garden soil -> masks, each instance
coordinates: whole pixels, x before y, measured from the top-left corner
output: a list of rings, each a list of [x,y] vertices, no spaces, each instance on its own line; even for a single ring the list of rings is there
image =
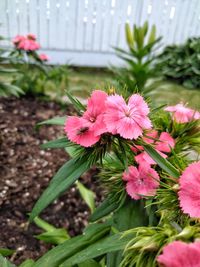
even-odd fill
[[[60,137],[64,135],[63,126],[44,126],[38,129],[34,126],[39,122],[57,116],[68,115],[74,113],[71,107],[67,106],[62,108],[56,103],[27,98],[15,99],[17,98],[0,98],[0,248],[10,248],[16,251],[11,257],[11,261],[17,264],[29,258],[36,259],[45,253],[51,246],[37,239],[33,236],[42,232],[34,223],[28,223],[28,214],[32,209],[34,204],[48,184],[55,173],[69,157],[63,149],[41,150],[40,145],[45,142]],[[81,198],[76,188],[73,187],[51,205],[42,213],[40,217],[57,227],[62,227],[66,228],[71,236],[81,233],[87,222],[89,211],[86,205]],[[81,180],[87,187],[96,192],[96,201],[99,202],[102,194],[95,179],[96,170],[94,169],[84,175]]]

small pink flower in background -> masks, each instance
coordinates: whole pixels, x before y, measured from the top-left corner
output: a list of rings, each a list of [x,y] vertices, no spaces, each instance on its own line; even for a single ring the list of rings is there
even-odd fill
[[[89,147],[99,141],[100,137],[101,136],[96,136],[94,135],[94,131],[91,130],[88,121],[83,118],[81,118],[74,116],[72,116],[68,118],[65,124],[65,128],[64,129],[66,133],[69,140],[75,143],[85,147]]]
[[[45,54],[40,54],[39,56],[40,60],[44,61],[48,61],[49,60],[49,56],[48,56]]]
[[[103,91],[99,90],[95,90],[92,94],[90,98],[88,100],[87,109],[83,115],[83,118],[87,120],[89,122],[91,129],[92,130],[93,130],[95,135],[100,135],[108,131],[107,130],[107,129],[103,119],[105,108],[105,102],[107,98],[107,94]]]
[[[174,241],[164,247],[163,252],[157,259],[158,263],[162,265],[159,266],[166,267],[199,267],[200,265],[200,242],[189,243],[185,243],[181,241]]]
[[[17,35],[13,40],[13,44],[15,45],[17,49],[28,51],[34,51],[39,49],[40,47],[39,43],[36,42],[36,36],[32,34],[29,34],[26,36]]]
[[[14,37],[12,41],[14,45],[17,45],[18,44],[25,39],[25,37],[21,35],[18,35]]]
[[[170,134],[166,132],[162,132],[158,138],[158,133],[157,131],[153,131],[148,133],[148,137],[143,137],[143,139],[146,143],[154,145],[155,149],[162,157],[167,158],[167,155],[162,152],[168,153],[170,152],[173,147],[174,149],[175,144],[175,140],[172,138]],[[153,165],[157,163],[149,156],[147,152],[144,151],[139,154],[135,156],[135,159],[138,164],[141,164],[145,162],[151,165]],[[143,147],[140,146],[138,151],[144,150]],[[158,141],[154,140],[152,139],[158,139]],[[150,137],[152,138],[147,138]],[[136,149],[137,151],[137,146]]]
[[[187,123],[193,120],[195,120],[200,119],[200,113],[197,111],[190,109],[192,108],[187,108],[186,106],[181,103],[174,106],[169,106],[164,109],[164,110],[172,113],[172,116],[175,121],[179,123]]]
[[[183,172],[179,180],[180,188],[178,193],[180,204],[181,209],[182,207],[183,212],[190,215],[190,217],[195,217],[200,218],[200,161],[199,161],[189,165]]]
[[[147,164],[142,164],[137,168],[131,165],[128,169],[128,170],[123,173],[123,180],[127,182],[126,186],[126,190],[128,194],[132,198],[136,200],[140,199],[144,196],[154,196],[156,192],[156,190],[159,186],[159,176],[157,172],[149,165]]]
[[[104,116],[104,121],[106,125],[108,132],[114,134],[118,134],[124,138],[129,139],[136,139],[143,134],[143,129],[150,129],[152,125],[150,120],[147,115],[149,114],[149,109],[147,104],[144,100],[143,97],[137,94],[132,95],[129,100],[127,105],[125,101],[122,96],[115,94],[107,97],[106,104],[106,110]]]

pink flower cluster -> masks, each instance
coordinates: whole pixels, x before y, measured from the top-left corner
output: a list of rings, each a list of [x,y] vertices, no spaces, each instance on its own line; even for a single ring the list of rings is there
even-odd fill
[[[168,156],[164,153],[169,153],[171,150],[175,145],[175,141],[168,132],[163,132],[159,135],[157,131],[153,130],[147,134],[147,137],[143,137],[143,140],[148,144],[150,144],[154,146],[156,151],[163,157],[165,158]],[[149,156],[147,152],[145,152],[143,147],[141,146],[136,146],[131,149],[135,152],[135,153],[140,152],[139,154],[135,156],[135,159],[138,164],[146,163],[150,165],[153,165],[157,163]]]
[[[139,165],[138,170],[136,167],[132,166],[129,167],[128,170],[123,173],[123,180],[127,182],[126,187],[127,192],[132,198],[136,200],[141,198],[144,196],[153,196],[156,194],[156,190],[159,186],[159,174],[150,166],[157,163],[149,156],[147,152],[145,152],[143,146],[136,146],[131,148],[135,153],[140,152],[135,158],[136,161]],[[171,137],[169,133],[163,132],[159,135],[157,131],[153,130],[147,134],[147,137],[143,137],[143,139],[146,143],[154,145],[155,149],[162,157],[166,158],[168,156],[164,153],[169,153],[175,145],[175,140]]]
[[[39,49],[40,47],[39,43],[36,40],[36,36],[33,34],[29,34],[25,36],[19,35],[18,35],[13,39],[13,43],[17,49],[21,50],[30,51],[34,51]]]
[[[132,95],[129,99],[128,103],[126,103],[122,96],[116,94],[109,96],[104,92],[99,90],[95,90],[92,94],[88,101],[87,108],[82,117],[72,116],[67,119],[65,125],[65,131],[69,140],[85,147],[89,147],[93,145],[100,140],[102,134],[106,133],[117,134],[126,139],[136,139],[143,134],[143,129],[150,129],[152,125],[150,119],[148,118],[149,110],[148,105],[140,95],[136,94]]]
[[[178,123],[187,123],[193,120],[197,120],[200,119],[200,114],[199,112],[187,107],[181,103],[174,106],[169,106],[165,108],[165,111],[171,112],[172,114],[172,118]]]
[[[187,243],[180,241],[175,241],[171,243],[164,247],[163,252],[157,259],[158,263],[162,265],[159,266],[166,267],[199,267],[200,265],[200,242],[188,243]]]

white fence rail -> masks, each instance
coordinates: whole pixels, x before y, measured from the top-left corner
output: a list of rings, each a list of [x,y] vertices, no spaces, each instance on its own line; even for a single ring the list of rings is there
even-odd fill
[[[113,46],[126,47],[124,35],[124,26],[125,22],[141,24],[148,19],[150,25],[156,24],[158,34],[163,36],[162,45],[184,42],[186,38],[193,36],[200,36],[200,0],[0,0],[0,35],[11,38],[18,34],[23,34],[32,33],[36,34],[43,49],[51,58],[51,63],[59,63],[61,64],[69,62],[74,65],[85,66],[105,66],[111,63],[117,63],[118,61],[114,53]],[[8,42],[4,42],[4,46],[8,46]]]

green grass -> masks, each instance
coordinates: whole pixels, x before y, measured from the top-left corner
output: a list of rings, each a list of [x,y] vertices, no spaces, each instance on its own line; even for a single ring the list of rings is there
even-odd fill
[[[194,90],[188,89],[180,85],[171,82],[165,81],[160,81],[155,83],[156,90],[152,91],[151,97],[153,101],[157,104],[164,104],[171,105],[176,104],[182,101],[184,103],[188,103],[188,106],[198,109],[200,109],[200,89]],[[69,90],[77,96],[84,98],[88,96],[93,89],[100,89],[105,87],[112,83],[113,77],[111,73],[106,71],[81,69],[80,71],[75,70],[70,74],[69,83]]]

